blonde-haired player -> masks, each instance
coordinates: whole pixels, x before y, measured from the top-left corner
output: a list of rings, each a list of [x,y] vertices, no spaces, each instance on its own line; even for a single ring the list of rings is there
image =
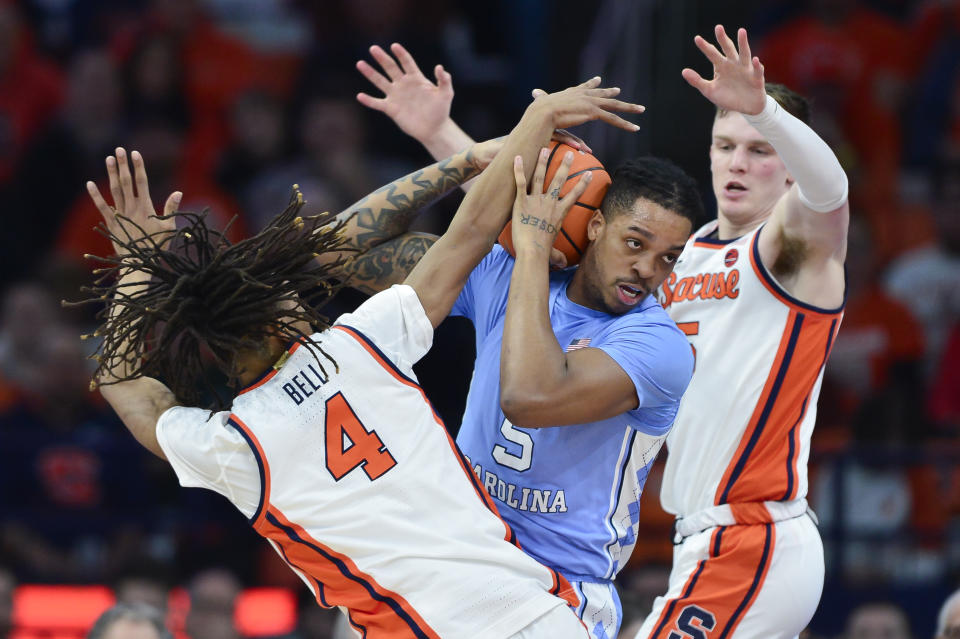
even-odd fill
[[[717,106],[710,149],[713,188],[718,202],[718,218],[695,232],[661,291],[660,301],[689,338],[696,357],[694,377],[681,403],[675,426],[667,440],[668,455],[661,495],[662,506],[676,516],[674,560],[668,592],[658,600],[636,637],[672,639],[795,637],[808,623],[820,601],[824,572],[822,543],[807,504],[807,463],[823,369],[842,316],[845,295],[844,264],[849,213],[846,175],[831,150],[796,114],[805,115],[806,101],[783,87],[765,87],[763,66],[752,56],[745,30],[740,28],[736,45],[719,25],[714,29],[720,50],[697,35],[695,42],[714,67],[709,81],[690,69],[683,69],[683,78]]]

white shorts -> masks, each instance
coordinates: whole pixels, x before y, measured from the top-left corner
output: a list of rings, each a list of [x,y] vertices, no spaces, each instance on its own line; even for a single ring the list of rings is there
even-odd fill
[[[578,581],[568,578],[580,600],[580,604],[575,610],[577,617],[581,619],[590,634],[591,639],[613,639],[617,637],[622,618],[622,609],[618,594],[612,582],[598,583],[600,582]]]
[[[511,636],[510,639],[588,639],[589,635],[583,624],[570,607],[564,605],[560,605],[541,616],[517,633]]]
[[[675,545],[668,592],[655,600],[653,609],[635,639],[787,639],[796,637],[806,627],[816,610],[822,592],[824,576],[823,546],[815,524],[808,514],[773,523],[713,527],[685,538],[681,544]]]

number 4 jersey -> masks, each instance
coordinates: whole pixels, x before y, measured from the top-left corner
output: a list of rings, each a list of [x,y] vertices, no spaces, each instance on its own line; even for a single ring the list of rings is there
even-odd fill
[[[157,438],[183,486],[201,486],[221,493],[234,503],[310,588],[322,606],[342,606],[354,628],[365,638],[508,637],[554,607],[576,601],[564,579],[524,554],[458,452],[416,380],[411,367],[431,346],[433,330],[412,287],[396,286],[369,299],[354,313],[341,316],[333,327],[315,336],[325,353],[315,357],[310,346],[295,344],[275,367],[236,396],[230,411],[217,413],[178,406],[165,412],[157,424]]]

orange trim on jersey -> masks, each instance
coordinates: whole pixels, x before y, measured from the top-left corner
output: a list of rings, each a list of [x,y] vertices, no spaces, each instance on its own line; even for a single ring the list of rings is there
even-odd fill
[[[708,238],[697,238],[694,242],[693,246],[700,248],[703,248],[717,250],[729,247],[729,245],[741,238],[735,238],[728,240],[712,240]]]
[[[759,243],[760,231],[757,231],[750,243],[749,255],[751,264],[758,279],[768,291],[780,302],[795,311],[803,313],[813,313],[830,316],[838,316],[842,314],[846,301],[846,289],[844,293],[844,301],[839,307],[832,309],[826,309],[803,302],[789,295],[775,280],[762,263],[759,254]]]
[[[279,368],[272,368],[259,378],[238,392],[237,396],[253,390],[261,386],[274,377],[279,372]],[[285,357],[293,354],[303,343],[299,341],[294,341],[286,350],[286,354],[278,361],[285,361]]]
[[[790,310],[776,355],[759,398],[738,446],[717,487],[714,503],[719,505],[746,502],[777,501],[795,498],[798,488],[797,452],[799,445],[799,426],[805,416],[814,387],[824,365],[837,323],[833,316],[808,314]]]
[[[257,462],[260,473],[261,485],[261,493],[258,508],[249,522],[255,527],[263,521],[270,498],[271,475],[268,461],[259,441],[253,432],[234,412],[227,418],[229,423],[239,430],[241,434],[247,442]]]
[[[360,332],[345,325],[334,325],[333,329],[342,331],[353,338],[388,372],[399,382],[418,391],[429,407],[436,423],[441,427],[453,452],[461,467],[467,475],[468,479],[482,501],[501,521],[505,528],[505,540],[519,547],[519,544],[514,533],[507,522],[502,518],[491,496],[481,486],[478,479],[464,459],[462,454],[449,434],[442,420],[433,407],[422,387],[401,372]]]
[[[278,544],[284,550],[283,555],[291,565],[322,583],[326,600],[330,605],[343,606],[349,609],[348,617],[353,625],[359,628],[367,639],[439,639],[439,635],[431,628],[405,598],[379,584],[374,578],[360,570],[349,557],[332,549],[315,539],[300,526],[290,521],[274,506],[268,505],[266,517],[254,528],[262,535]]]
[[[775,544],[775,528],[773,524],[723,527],[716,529],[711,537],[708,557],[700,561],[688,579],[680,595],[667,601],[653,631],[646,639],[666,639],[672,636],[709,636],[713,639],[729,639],[754,602],[767,576]]]

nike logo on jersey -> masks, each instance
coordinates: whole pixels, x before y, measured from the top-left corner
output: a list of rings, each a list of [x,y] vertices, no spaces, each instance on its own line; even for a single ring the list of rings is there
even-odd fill
[[[686,301],[728,298],[733,299],[739,297],[739,269],[734,269],[728,272],[705,273],[679,278],[675,272],[670,274],[662,285],[658,295],[661,305],[666,309],[674,302]]]

